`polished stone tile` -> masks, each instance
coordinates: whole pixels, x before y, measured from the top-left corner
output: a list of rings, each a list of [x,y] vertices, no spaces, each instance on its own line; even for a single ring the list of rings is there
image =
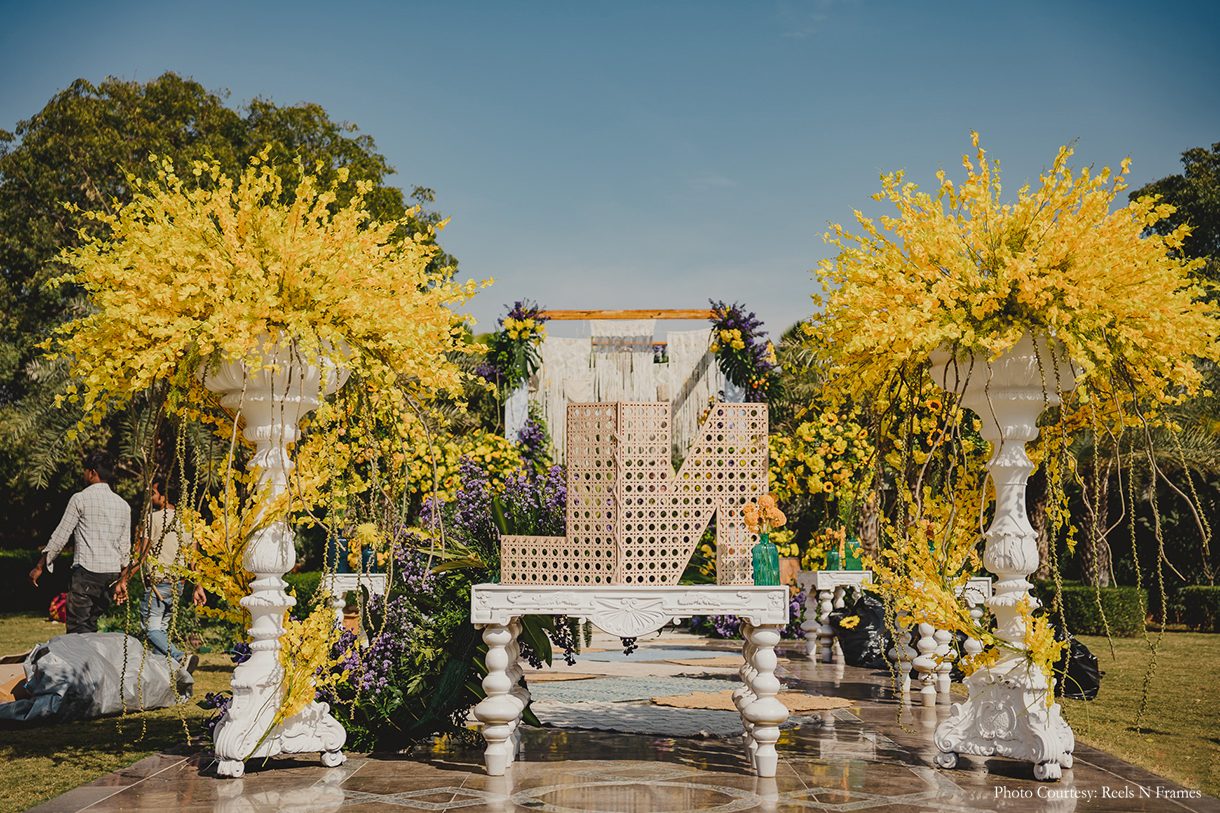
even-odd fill
[[[209,754],[159,754],[36,808],[38,813],[216,811],[220,813],[261,813],[265,811],[405,813],[412,811],[458,811],[462,813],[637,813],[695,811],[715,813],[777,813],[823,811],[1054,813],[1106,813],[1110,811],[1170,811],[1174,813],[1220,813],[1220,800],[1166,798],[1181,788],[1096,750],[1078,746],[1075,766],[1057,783],[1036,783],[1030,763],[994,758],[963,757],[956,771],[934,770],[931,734],[948,713],[947,703],[929,707],[894,695],[889,674],[810,662],[796,646],[782,656],[777,674],[784,683],[817,693],[854,699],[856,706],[826,713],[780,735],[777,777],[765,780],[752,775],[740,738],[702,739],[522,728],[523,754],[504,777],[487,777],[480,750],[455,747],[418,747],[405,754],[352,755],[342,767],[326,769],[313,754],[249,762],[243,779],[218,779]],[[625,666],[642,671],[658,666],[641,661],[591,664],[608,675]],[[739,651],[734,643],[679,642],[722,653]],[[609,649],[617,640],[597,642]]]

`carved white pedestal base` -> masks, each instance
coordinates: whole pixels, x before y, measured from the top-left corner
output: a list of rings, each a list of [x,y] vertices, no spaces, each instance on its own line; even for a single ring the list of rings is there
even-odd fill
[[[981,756],[999,756],[1034,762],[1034,777],[1044,781],[1060,779],[1062,768],[1071,768],[1075,735],[1061,716],[1060,707],[1056,702],[1047,707],[1047,692],[1051,690],[1041,672],[1030,668],[1023,658],[1012,658],[976,672],[964,680],[970,695],[968,703],[954,703],[950,716],[936,731],[934,742],[940,752],[935,759],[936,765],[946,768],[955,767],[959,753]]]
[[[753,768],[759,777],[775,777],[778,761],[775,745],[779,737],[779,725],[788,718],[788,711],[776,697],[780,685],[774,674],[777,663],[775,648],[780,639],[780,629],[788,622],[788,588],[745,586],[635,587],[631,586],[549,587],[484,584],[473,587],[471,602],[472,623],[483,630],[483,639],[489,648],[486,660],[488,674],[482,683],[487,696],[473,711],[484,726],[486,772],[491,776],[503,776],[520,751],[516,730],[530,698],[518,662],[517,639],[521,616],[531,614],[565,615],[589,620],[607,633],[623,637],[637,637],[657,630],[671,621],[697,614],[736,615],[743,619],[743,685],[732,696],[742,717],[746,748]]]
[[[845,606],[845,595],[848,588],[859,590],[872,582],[872,571],[832,571],[803,571],[798,574],[798,586],[805,591],[805,621],[801,626],[806,638],[806,655],[811,660],[816,660],[820,651],[822,661],[826,663],[843,662],[843,654],[828,618],[832,612]],[[810,599],[816,595],[816,606]]]
[[[245,760],[288,753],[321,752],[323,764],[333,768],[347,759],[341,752],[347,732],[329,713],[328,704],[314,702],[293,717],[273,726],[285,689],[279,655],[283,615],[296,601],[284,591],[287,585],[282,576],[295,566],[293,529],[284,518],[264,523],[269,509],[289,488],[289,473],[295,468],[287,447],[300,439],[299,421],[318,406],[322,397],[341,386],[347,375],[328,364],[321,366],[306,364],[294,347],[279,347],[265,338],[261,347],[265,367],[253,372],[236,360],[200,372],[205,387],[219,394],[222,406],[245,419],[244,437],[256,446],[247,467],[258,472],[256,491],[258,529],[252,533],[243,553],[242,566],[253,575],[249,594],[240,600],[250,615],[251,657],[236,668],[231,679],[232,701],[213,733],[219,776],[242,777]]]
[[[1037,533],[1029,521],[1025,488],[1033,465],[1024,446],[1038,436],[1037,419],[1045,408],[1061,404],[1060,394],[1074,388],[1076,373],[1062,345],[1026,334],[1009,350],[993,359],[972,355],[956,360],[947,349],[932,353],[932,379],[949,391],[961,395],[961,405],[980,416],[979,433],[993,448],[985,470],[994,489],[994,516],[985,533],[983,565],[997,577],[993,595],[984,601],[996,617],[996,636],[1018,649],[1025,648],[1026,613],[1039,605],[1030,594],[1028,576],[1038,569]],[[986,756],[997,755],[1034,761],[1034,776],[1040,780],[1059,780],[1062,767],[1071,767],[1074,737],[1056,704],[1047,705],[1051,689],[1040,670],[1031,670],[1024,659],[1016,655],[971,676],[965,681],[970,696],[966,704],[954,704],[950,717],[938,728],[934,741],[941,752],[935,760],[942,768],[956,764],[958,752]]]

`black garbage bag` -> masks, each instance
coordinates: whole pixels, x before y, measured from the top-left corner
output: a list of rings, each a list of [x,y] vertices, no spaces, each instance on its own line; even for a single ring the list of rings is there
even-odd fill
[[[1098,660],[1087,647],[1073,636],[1068,633],[1067,638],[1069,645],[1053,669],[1056,682],[1054,692],[1056,697],[1088,701],[1094,700],[1098,696],[1102,674],[1098,667]]]
[[[829,618],[838,639],[847,665],[873,669],[889,669],[890,665],[885,653],[892,647],[892,639],[886,627],[884,603],[878,595],[865,591],[852,606],[833,611]],[[842,621],[853,616],[860,620],[853,626],[844,626]]]

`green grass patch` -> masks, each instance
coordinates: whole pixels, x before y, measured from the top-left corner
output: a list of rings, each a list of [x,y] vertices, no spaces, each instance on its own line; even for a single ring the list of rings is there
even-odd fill
[[[233,667],[226,653],[201,654],[201,663],[195,674],[195,698],[185,705],[135,714],[22,730],[5,730],[0,736],[0,813],[17,813],[149,756],[202,735],[209,712],[195,705],[206,693],[227,690]],[[0,653],[18,653],[65,631],[62,624],[49,622],[37,613],[7,613],[0,616]]]
[[[1091,702],[1063,700],[1064,713],[1079,740],[1183,785],[1217,797],[1220,793],[1220,708],[1215,701],[1220,694],[1220,635],[1175,632],[1166,634],[1160,644],[1151,681],[1149,701],[1138,731],[1134,726],[1151,657],[1150,644],[1143,638],[1113,638],[1113,649],[1104,637],[1082,636],[1078,638],[1098,657],[1099,667],[1104,673],[1098,698]]]

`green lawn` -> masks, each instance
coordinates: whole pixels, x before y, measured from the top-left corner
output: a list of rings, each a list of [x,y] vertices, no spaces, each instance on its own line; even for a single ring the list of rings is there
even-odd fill
[[[1080,636],[1080,640],[1098,657],[1099,667],[1104,673],[1098,698],[1091,702],[1064,700],[1065,715],[1079,740],[1188,787],[1220,797],[1220,663],[1220,634],[1168,632],[1161,643],[1151,684],[1150,701],[1138,732],[1134,726],[1150,656],[1150,646],[1143,638],[1113,639],[1114,655],[1105,637]]]
[[[20,812],[113,771],[130,765],[146,756],[185,742],[188,736],[200,736],[208,713],[191,702],[185,705],[138,714],[22,730],[5,730],[0,736],[0,813]],[[0,615],[0,654],[21,652],[64,631],[63,625],[44,620],[45,616],[34,613],[8,613]],[[195,700],[202,699],[205,693],[227,689],[233,663],[226,654],[204,654],[195,675]]]

